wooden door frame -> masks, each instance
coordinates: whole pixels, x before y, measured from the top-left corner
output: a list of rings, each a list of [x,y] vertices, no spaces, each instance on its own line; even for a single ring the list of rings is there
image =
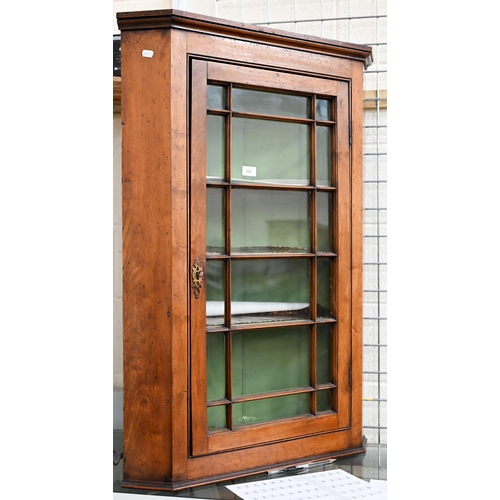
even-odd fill
[[[351,218],[351,184],[349,134],[350,125],[349,82],[334,78],[322,78],[300,75],[282,70],[278,72],[252,66],[232,65],[193,57],[190,61],[191,86],[190,207],[191,220],[190,233],[190,267],[197,258],[205,270],[205,222],[206,178],[205,173],[206,151],[206,86],[208,81],[231,83],[275,91],[282,90],[337,98],[337,144],[344,147],[333,148],[337,167],[337,187],[342,186],[334,193],[338,198],[338,214],[336,227],[342,247],[335,263],[337,279],[335,289],[338,320],[335,329],[340,340],[336,346],[336,365],[342,368],[338,375],[339,413],[319,415],[310,415],[255,425],[232,430],[209,433],[207,428],[206,395],[206,358],[198,354],[206,352],[206,326],[205,310],[206,290],[202,288],[198,299],[190,297],[191,339],[190,371],[191,389],[191,453],[195,456],[217,453],[268,443],[297,439],[304,436],[336,431],[349,428],[351,419],[350,372],[352,363],[351,322]],[[274,438],[269,438],[271,432]]]

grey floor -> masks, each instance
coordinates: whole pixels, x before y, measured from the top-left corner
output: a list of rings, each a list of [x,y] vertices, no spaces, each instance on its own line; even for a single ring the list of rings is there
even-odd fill
[[[253,475],[248,477],[187,489],[177,492],[169,492],[121,488],[122,472],[122,459],[118,464],[113,466],[113,492],[153,495],[170,497],[191,498],[237,500],[242,500],[225,487],[227,485],[281,477],[286,474],[269,476],[265,474]],[[324,470],[341,469],[357,477],[367,481],[372,479],[381,480],[387,480],[387,452],[386,445],[368,445],[365,453],[349,457],[339,458],[328,466],[315,467],[311,472],[319,472]],[[114,451],[123,452],[122,431],[114,430]]]

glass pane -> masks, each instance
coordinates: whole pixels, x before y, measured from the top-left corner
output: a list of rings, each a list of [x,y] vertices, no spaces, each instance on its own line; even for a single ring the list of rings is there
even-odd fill
[[[332,353],[331,330],[331,325],[318,325],[317,329],[316,352],[316,384],[324,384],[332,382],[331,367]]]
[[[207,326],[219,326],[224,325],[224,317],[225,305],[224,301],[225,289],[225,265],[224,261],[220,261],[208,260],[206,263],[206,274],[205,278],[206,288],[206,318]]]
[[[221,254],[225,253],[225,208],[224,197],[225,193],[224,189],[209,187],[206,192],[206,201],[207,205],[206,216],[206,237],[207,253],[217,253]]]
[[[332,202],[331,204],[332,194],[321,192],[317,192],[317,252],[332,252]]]
[[[310,351],[309,342],[309,326],[267,329],[232,333],[232,383],[233,397],[310,386],[309,369]]]
[[[331,120],[331,116],[330,105],[331,101],[330,100],[322,99],[317,99],[316,102],[316,120]]]
[[[221,86],[213,85],[207,85],[207,109],[227,109],[226,100],[226,91],[225,87]]]
[[[316,393],[317,401],[317,412],[331,411],[331,391],[329,390],[322,390],[324,391],[319,391]]]
[[[279,116],[303,118],[309,118],[309,98],[295,95],[262,91],[245,89],[240,89],[234,88],[232,96],[232,107],[233,111],[247,112],[259,114],[279,115]]]
[[[294,319],[308,319],[310,298],[309,287],[310,264],[308,259],[287,258],[270,259],[232,260],[232,294],[231,311],[233,324],[279,321]]]
[[[207,407],[208,427],[209,430],[215,430],[220,429],[227,428],[226,417],[226,406],[216,406],[214,407]]]
[[[316,158],[317,186],[331,186],[331,153],[332,155],[331,146],[331,127],[321,126],[317,126],[316,131]]]
[[[207,361],[207,400],[216,400],[225,398],[226,394],[225,385],[225,333],[212,333],[207,335],[206,339]]]
[[[322,258],[317,258],[317,318],[332,318],[332,312],[331,308],[332,298],[332,280],[331,276],[332,272],[330,259]]]
[[[309,394],[302,394],[285,396],[236,404],[232,405],[233,417],[233,423],[235,427],[286,418],[308,414],[310,413],[310,399]]]
[[[232,180],[256,183],[272,183],[290,185],[309,185],[310,148],[310,129],[308,125],[267,120],[240,118],[233,118],[232,153]]]
[[[225,118],[226,117],[208,114],[207,117],[207,143],[206,147],[207,151],[207,161],[206,170],[207,180],[211,181],[220,180],[224,180],[225,152]]]
[[[243,189],[232,189],[232,223],[231,246],[233,252],[242,253],[293,253],[310,251],[310,231],[309,196],[308,192],[274,190],[270,191]]]

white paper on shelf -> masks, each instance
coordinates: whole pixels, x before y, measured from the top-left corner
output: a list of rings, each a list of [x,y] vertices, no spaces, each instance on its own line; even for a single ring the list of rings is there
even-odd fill
[[[288,476],[275,479],[225,486],[230,490],[244,500],[314,500],[319,499],[342,500],[387,500],[387,494],[380,491],[369,483],[340,469],[335,469],[330,471],[292,476]]]
[[[298,303],[276,302],[257,302],[233,301],[231,304],[231,311],[232,315],[249,314],[298,310],[308,307],[310,303]],[[206,315],[210,317],[224,315],[224,301],[207,301],[206,308]]]

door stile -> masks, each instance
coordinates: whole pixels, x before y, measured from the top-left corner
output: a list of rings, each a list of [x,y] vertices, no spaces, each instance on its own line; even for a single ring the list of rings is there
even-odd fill
[[[207,62],[192,59],[191,66],[191,137],[190,160],[190,279],[193,282],[193,275],[199,265],[206,279],[206,145]],[[207,438],[208,432],[207,415],[206,360],[206,284],[204,279],[200,288],[196,289],[196,284],[192,283],[190,297],[191,325],[191,391],[192,397],[191,420],[191,454],[198,455],[206,453],[208,448]]]
[[[348,84],[344,82],[340,86],[337,98],[337,166],[336,170],[337,182],[337,242],[338,246],[336,259],[337,271],[337,299],[338,313],[336,329],[338,379],[337,384],[337,390],[339,421],[342,426],[349,427],[351,415],[351,400],[349,380],[349,367],[352,362],[351,351],[352,320],[351,313],[351,249],[351,172],[349,138],[349,93]]]

